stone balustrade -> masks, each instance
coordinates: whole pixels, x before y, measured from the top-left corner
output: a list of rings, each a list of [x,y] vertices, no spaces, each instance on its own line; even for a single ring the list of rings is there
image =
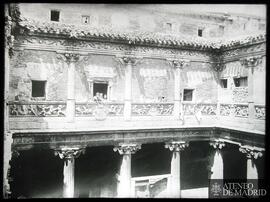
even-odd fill
[[[9,113],[10,117],[65,117],[66,111],[66,102],[60,101],[52,101],[24,102],[10,101],[9,104]],[[97,108],[102,108],[107,116],[111,117],[120,116],[124,116],[124,103],[118,102],[110,102],[99,104],[92,102],[76,102],[75,107],[75,117],[94,117],[96,112]],[[131,108],[131,116],[173,116],[174,104],[166,102],[167,103],[161,102],[157,103],[132,103]],[[190,116],[194,115],[200,111],[202,116],[218,116],[218,112],[217,103],[203,103],[183,102],[183,111],[185,116]],[[249,116],[247,103],[220,103],[220,117],[233,117],[248,118]],[[255,111],[255,119],[264,120],[265,118],[265,105],[257,104],[254,105]]]
[[[223,103],[221,104],[220,105],[220,115],[223,116],[231,116],[235,117],[248,118],[248,104],[246,103],[241,103],[227,104]]]
[[[59,102],[57,101],[51,102],[45,101],[47,102],[9,102],[9,116],[12,117],[64,117],[65,115],[66,107],[66,103],[64,102]]]
[[[173,114],[174,104],[172,103],[132,103],[132,113],[130,113],[134,116],[169,116]]]
[[[75,115],[78,116],[94,116],[96,111],[98,107],[101,108],[103,108],[107,116],[123,116],[124,110],[124,103],[109,103],[99,104],[92,102],[90,103],[76,103],[75,106]]]
[[[264,121],[265,117],[265,105],[255,105],[255,118],[258,119],[263,119]]]

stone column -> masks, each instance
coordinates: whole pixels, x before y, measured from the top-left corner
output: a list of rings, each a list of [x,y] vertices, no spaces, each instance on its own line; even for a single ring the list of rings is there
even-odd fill
[[[215,149],[215,152],[213,158],[213,163],[211,169],[211,179],[223,179],[223,167],[224,169],[223,163],[223,159],[221,154],[221,150],[225,145],[226,144],[222,141],[216,140],[215,141],[211,141],[209,144]]]
[[[135,57],[131,56],[116,56],[118,62],[119,62],[123,65],[125,65],[125,83],[124,102],[124,116],[125,120],[131,120],[131,113],[132,95],[132,67],[138,64],[140,58]]]
[[[66,117],[68,122],[74,122],[75,114],[75,61],[76,63],[79,59],[79,55],[78,54],[70,53],[64,53],[57,56],[60,58],[64,60],[68,65],[68,69],[67,86],[67,100],[66,113]]]
[[[126,143],[128,144],[122,144],[119,146],[113,148],[115,149],[112,149],[116,152],[117,151],[122,155],[123,155],[122,163],[120,168],[119,181],[120,181],[119,184],[117,188],[117,196],[120,197],[132,197],[131,184],[131,154],[133,154],[141,148],[141,146],[142,145]]]
[[[189,64],[189,60],[181,59],[168,59],[169,64],[175,68],[174,74],[175,76],[174,81],[174,115],[175,119],[179,119],[180,117],[180,112],[182,115],[183,111],[183,107],[181,101],[181,94],[182,96],[181,89],[181,72],[183,68]]]
[[[257,168],[254,161],[256,159],[259,157],[262,157],[262,151],[260,151],[257,149],[256,149],[253,147],[245,145],[246,146],[240,146],[239,151],[246,154],[247,160],[247,179],[258,179],[258,173]]]
[[[254,68],[259,65],[262,61],[262,57],[260,56],[255,56],[246,58],[240,60],[241,64],[248,68],[248,104],[249,112],[248,110],[249,116],[249,122],[253,123],[253,122],[255,118],[255,114],[254,99],[254,77],[253,79]]]
[[[180,159],[180,151],[184,150],[185,148],[189,146],[188,142],[180,141],[178,142],[173,142],[167,143],[165,144],[165,148],[169,148],[173,153],[172,152],[171,167],[171,178],[170,182],[171,184],[169,185],[170,189],[169,192],[171,197],[176,198],[180,198],[181,196],[181,178]]]
[[[84,149],[76,148],[62,148],[61,150],[57,150],[55,151],[55,155],[60,155],[58,156],[62,159],[64,159],[63,177],[63,197],[66,198],[73,198],[74,196],[74,177],[75,171],[74,173],[75,163],[75,158],[79,157],[80,154],[85,151]]]

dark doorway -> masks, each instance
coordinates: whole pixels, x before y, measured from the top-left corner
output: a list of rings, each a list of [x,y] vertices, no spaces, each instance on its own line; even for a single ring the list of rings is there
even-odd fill
[[[107,95],[108,83],[100,83],[96,82],[98,83],[94,83],[93,88],[93,96],[96,96],[98,92],[100,94],[101,94],[100,96],[105,99],[107,98]]]

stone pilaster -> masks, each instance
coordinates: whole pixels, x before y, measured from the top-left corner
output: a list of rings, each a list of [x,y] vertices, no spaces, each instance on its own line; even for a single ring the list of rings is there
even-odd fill
[[[122,64],[123,65],[125,65],[125,88],[124,101],[125,105],[124,106],[124,116],[125,120],[130,120],[131,118],[131,112],[132,94],[132,67],[141,62],[141,58],[136,57],[132,56],[116,56],[116,60]]]
[[[180,141],[178,142],[170,142],[165,144],[165,148],[167,148],[174,153],[172,153],[171,166],[171,174],[170,183],[168,187],[168,191],[171,197],[176,198],[180,198],[181,196],[181,178],[180,159],[180,151],[184,150],[185,148],[189,146],[188,142]]]
[[[168,59],[169,64],[174,67],[175,71],[174,72],[174,109],[174,115],[175,119],[179,119],[180,117],[180,112],[182,115],[183,111],[181,101],[181,94],[182,96],[181,89],[181,72],[184,67],[188,65],[189,65],[190,61],[185,59]]]
[[[211,169],[211,179],[223,179],[224,176],[223,175],[224,172],[223,171],[224,167],[222,153],[221,155],[221,150],[225,145],[226,144],[222,141],[218,140],[213,140],[215,141],[210,141],[210,146],[211,146],[215,149],[213,159],[213,163]]]
[[[135,154],[141,147],[142,146],[137,144],[133,144],[127,143],[129,144],[122,144],[119,146],[113,148],[115,149],[112,149],[116,152],[117,150],[119,153],[119,154],[123,155],[122,163],[121,165],[119,177],[119,183],[117,189],[117,196],[120,197],[132,197],[131,194],[132,193],[131,188],[131,154]]]
[[[78,158],[80,154],[84,152],[86,150],[79,148],[63,148],[59,150],[57,150],[55,151],[55,155],[59,155],[60,158],[65,160],[64,161],[63,176],[64,176],[63,183],[63,197],[66,198],[73,198],[74,196],[74,177],[75,171],[74,173],[75,163],[75,158]]]
[[[80,59],[80,55],[73,53],[63,53],[58,55],[58,59],[61,59],[68,64],[68,68],[67,87],[67,100],[66,113],[66,117],[68,122],[74,122],[75,114],[75,63]]]
[[[262,57],[260,56],[254,56],[250,57],[244,58],[240,60],[241,65],[244,65],[247,69],[248,67],[248,96],[249,114],[249,120],[252,124],[255,118],[255,114],[254,99],[254,75],[253,77],[254,69],[255,67],[262,63]]]

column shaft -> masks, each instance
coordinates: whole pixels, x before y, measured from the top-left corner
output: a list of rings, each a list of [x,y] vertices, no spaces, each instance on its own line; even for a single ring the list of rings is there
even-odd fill
[[[212,174],[211,175],[211,179],[223,179],[223,159],[220,151],[219,150],[215,150],[214,160],[213,161],[213,165],[211,169]]]
[[[118,197],[131,197],[131,154],[124,154],[123,157],[121,166],[120,170],[120,174],[119,178],[120,178],[119,186],[117,190],[118,190]]]
[[[130,120],[131,118],[131,107],[132,91],[132,66],[131,62],[128,62],[125,69],[125,100],[124,113],[124,117],[126,120]]]
[[[255,164],[251,158],[248,158],[247,161],[247,179],[258,179],[258,175],[257,168]]]
[[[181,194],[180,193],[181,189],[180,180],[180,151],[175,151],[172,153],[171,166],[171,187],[170,185],[171,191],[171,196],[175,198],[179,198]]]
[[[63,197],[66,198],[73,198],[74,196],[74,175],[75,159],[73,158],[71,159],[66,159],[64,162],[64,166],[63,173],[64,177],[63,184]]]

